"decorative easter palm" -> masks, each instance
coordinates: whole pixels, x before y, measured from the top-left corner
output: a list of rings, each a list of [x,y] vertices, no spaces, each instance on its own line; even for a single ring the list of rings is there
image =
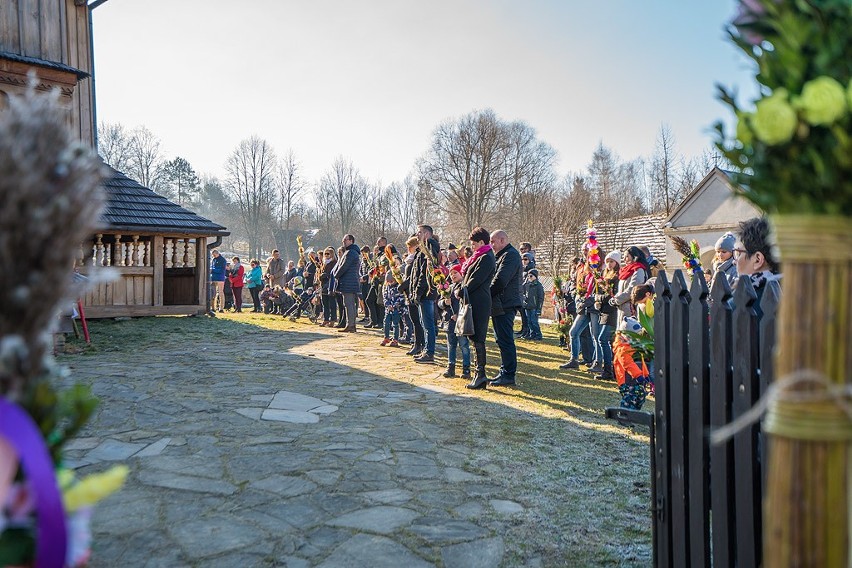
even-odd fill
[[[739,14],[729,28],[730,40],[755,62],[760,93],[754,104],[740,105],[730,91],[720,87],[720,99],[734,111],[738,125],[733,135],[718,123],[718,147],[739,171],[732,176],[739,192],[770,214],[783,264],[783,292],[779,309],[775,368],[779,395],[771,401],[763,429],[769,436],[764,532],[764,566],[850,566],[850,517],[852,418],[847,414],[852,380],[849,346],[852,326],[849,291],[852,286],[852,2],[848,0],[741,0]]]
[[[689,243],[684,239],[676,235],[672,235],[671,239],[675,248],[682,256],[682,261],[685,268],[691,271],[693,275],[702,275],[702,268],[700,260],[700,248],[698,242],[694,239]]]
[[[83,292],[73,280],[71,271],[81,243],[89,239],[102,209],[101,162],[90,150],[72,142],[65,126],[67,116],[54,95],[36,95],[33,88],[22,98],[10,98],[8,110],[0,114],[0,565],[26,565],[51,566],[76,565],[87,556],[87,523],[90,505],[121,486],[128,469],[120,465],[101,474],[77,480],[72,472],[62,468],[62,446],[87,422],[97,402],[83,385],[60,391],[55,385],[64,373],[52,357],[52,332],[61,309],[69,305]],[[65,519],[72,519],[85,531],[66,532]]]

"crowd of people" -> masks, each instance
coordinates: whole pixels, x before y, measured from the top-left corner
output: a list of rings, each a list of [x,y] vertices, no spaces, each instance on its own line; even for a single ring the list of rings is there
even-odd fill
[[[515,385],[518,372],[516,338],[534,342],[544,339],[539,322],[547,298],[536,267],[535,251],[529,242],[513,246],[506,231],[476,227],[469,233],[469,244],[459,247],[452,243],[442,247],[431,226],[423,224],[399,249],[381,236],[372,247],[357,245],[354,235],[345,234],[340,247],[301,251],[298,261],[283,261],[277,248],[263,264],[252,258],[247,270],[237,256],[228,261],[213,249],[210,272],[214,287],[213,309],[242,311],[242,288],[247,287],[253,302],[252,312],[280,315],[295,321],[304,316],[317,325],[336,328],[339,333],[355,333],[359,325],[382,330],[381,346],[407,346],[415,364],[434,364],[439,330],[446,332],[447,364],[443,377],[463,377],[468,389]],[[557,321],[571,322],[560,338],[560,346],[570,354],[560,369],[590,372],[593,379],[616,382],[623,407],[638,409],[654,390],[653,363],[633,347],[630,337],[644,332],[640,320],[653,318],[654,282],[660,265],[645,245],[638,244],[606,254],[586,246],[582,255],[571,259],[570,273],[563,279],[556,279],[552,297]],[[718,239],[708,283],[724,277],[732,287],[739,277],[750,276],[759,297],[767,285],[778,286],[778,264],[769,248],[769,227],[764,219],[758,218],[741,223],[739,236],[727,232]],[[490,324],[500,355],[499,373],[490,379],[486,374],[486,340]],[[521,329],[515,332],[516,315],[520,315]],[[604,255],[603,267],[593,263]]]

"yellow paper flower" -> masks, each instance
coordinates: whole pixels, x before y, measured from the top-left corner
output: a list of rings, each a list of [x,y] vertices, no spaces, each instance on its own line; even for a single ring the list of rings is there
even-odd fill
[[[795,111],[788,101],[788,92],[783,89],[778,89],[770,96],[760,100],[756,104],[756,109],[751,121],[751,125],[755,136],[761,141],[770,145],[782,144],[790,141],[797,128],[797,116]]]
[[[128,466],[118,465],[102,473],[89,475],[63,490],[63,500],[66,512],[71,513],[82,507],[93,505],[119,489],[123,484],[129,472]]]
[[[846,94],[842,85],[832,77],[822,76],[808,82],[803,86],[801,95],[796,102],[796,107],[801,110],[804,118],[810,125],[830,125],[847,113]]]

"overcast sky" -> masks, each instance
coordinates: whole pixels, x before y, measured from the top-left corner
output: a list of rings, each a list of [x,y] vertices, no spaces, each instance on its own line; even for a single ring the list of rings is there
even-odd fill
[[[201,0],[111,0],[93,11],[98,119],[132,128],[143,124],[162,140],[167,157],[182,156],[198,171],[222,176],[226,159],[241,140],[255,134],[268,140],[280,155],[293,148],[310,180],[318,179],[338,155],[348,157],[368,178],[386,183],[402,179],[429,146],[432,132],[440,122],[490,107],[504,120],[524,120],[558,151],[560,174],[585,169],[599,141],[627,160],[650,155],[661,123],[671,126],[679,152],[693,157],[712,145],[711,125],[729,113],[714,97],[717,81],[729,86],[748,85],[749,69],[746,59],[724,40],[723,27],[734,12],[734,0]]]

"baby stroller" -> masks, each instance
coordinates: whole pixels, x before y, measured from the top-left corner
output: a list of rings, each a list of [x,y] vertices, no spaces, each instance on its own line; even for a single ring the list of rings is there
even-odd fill
[[[315,291],[313,287],[309,287],[297,296],[296,300],[292,306],[283,314],[283,317],[288,317],[292,321],[296,321],[301,315],[305,315],[312,323],[316,323],[317,317],[313,306],[313,302],[316,296]]]

